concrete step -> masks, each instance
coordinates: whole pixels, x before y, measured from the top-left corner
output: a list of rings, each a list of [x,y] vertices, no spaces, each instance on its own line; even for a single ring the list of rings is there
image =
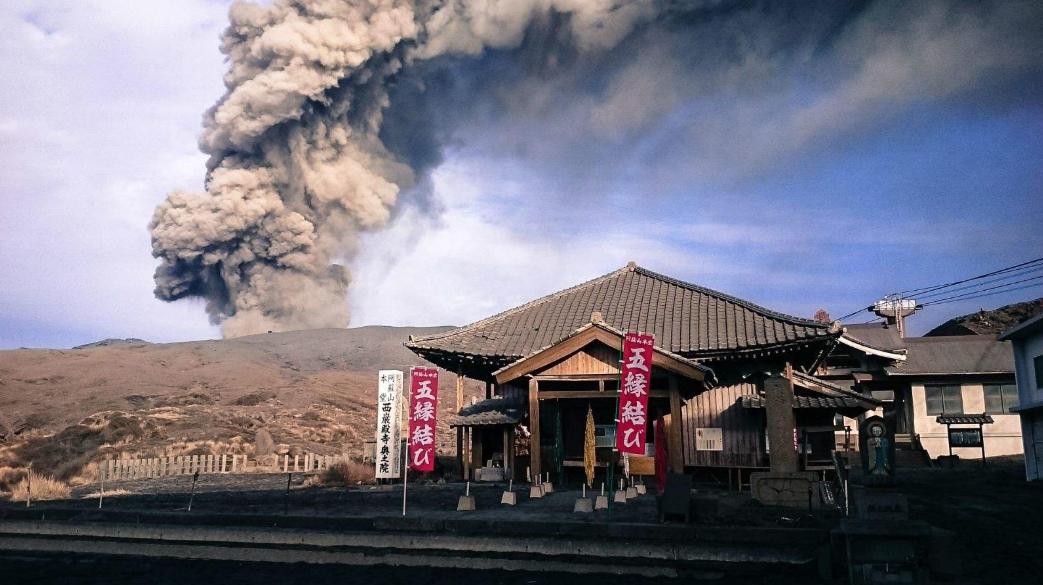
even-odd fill
[[[629,574],[652,577],[687,575],[728,567],[740,571],[766,566],[799,568],[814,566],[822,544],[822,532],[797,529],[763,529],[736,532],[736,528],[722,527],[703,538],[647,539],[625,537],[628,526],[614,525],[624,536],[615,536],[596,529],[572,536],[549,534],[534,525],[526,535],[517,525],[512,535],[459,525],[460,531],[401,531],[402,526],[362,531],[346,531],[275,527],[22,520],[0,519],[0,551],[29,551],[86,555],[141,556],[254,562],[311,563],[362,565],[426,566],[430,567],[590,573]],[[632,534],[639,535],[650,526],[633,526]],[[661,526],[668,534],[673,527]]]

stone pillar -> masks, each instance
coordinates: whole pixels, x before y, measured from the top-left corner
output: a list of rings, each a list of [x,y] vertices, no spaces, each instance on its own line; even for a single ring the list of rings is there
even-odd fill
[[[791,379],[784,375],[772,375],[764,380],[765,405],[770,453],[770,468],[772,473],[792,473],[798,470],[797,454],[793,446],[793,436],[795,425],[793,409],[793,391]]]

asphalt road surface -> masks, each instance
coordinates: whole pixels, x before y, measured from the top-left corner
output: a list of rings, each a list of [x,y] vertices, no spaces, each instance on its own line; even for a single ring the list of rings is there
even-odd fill
[[[637,580],[643,585],[679,585],[683,583],[756,583],[760,585],[791,585],[815,582],[807,577],[782,576],[769,574],[746,575],[727,577],[720,573],[710,571],[687,574],[681,579],[655,579],[597,574],[587,575],[509,571],[464,571],[453,569],[379,566],[354,566],[306,564],[248,563],[119,557],[79,556],[36,554],[20,555],[0,554],[0,582],[12,585],[124,585],[139,584],[162,585],[287,585],[354,584],[465,585],[471,584],[508,585],[579,585],[584,582],[599,585],[633,585]]]

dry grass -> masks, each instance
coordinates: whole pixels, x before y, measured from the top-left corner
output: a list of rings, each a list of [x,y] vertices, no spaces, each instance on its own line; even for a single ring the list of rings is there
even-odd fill
[[[133,492],[123,489],[107,489],[103,492],[104,497],[117,496],[129,495]],[[99,491],[95,491],[81,495],[81,499],[96,499],[100,496]]]
[[[371,484],[375,482],[373,465],[368,465],[352,461],[340,462],[333,465],[318,476],[318,483],[322,485],[352,485]]]
[[[9,498],[13,501],[25,501],[30,489],[32,500],[49,500],[68,499],[71,495],[71,489],[67,484],[59,480],[30,471],[29,476],[13,486]]]

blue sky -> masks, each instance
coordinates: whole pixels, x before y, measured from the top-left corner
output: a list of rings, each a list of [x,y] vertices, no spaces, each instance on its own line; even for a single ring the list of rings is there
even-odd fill
[[[1043,95],[1035,85],[1043,68],[1038,43],[1019,48],[996,45],[1012,24],[944,19],[917,13],[929,35],[895,33],[906,50],[896,52],[876,41],[892,23],[871,11],[828,57],[777,58],[762,52],[763,67],[714,65],[670,51],[672,40],[653,46],[612,70],[595,90],[550,92],[528,80],[511,87],[511,96],[480,96],[452,118],[452,139],[444,147],[444,162],[433,171],[433,207],[402,206],[388,228],[366,234],[345,257],[352,271],[352,324],[462,324],[636,261],[643,266],[793,314],[808,316],[822,306],[838,317],[893,291],[935,284],[1043,256]],[[174,188],[199,189],[206,161],[196,148],[202,114],[221,94],[225,66],[216,44],[226,21],[227,3],[186,0],[174,3],[98,1],[6,2],[0,8],[3,53],[0,74],[0,347],[66,347],[106,337],[138,337],[159,342],[218,337],[200,302],[154,300],[148,222],[155,206]],[[955,315],[1043,295],[1043,287],[929,308],[910,321],[916,333]],[[1012,30],[1030,37],[1037,33],[1024,24]]]

